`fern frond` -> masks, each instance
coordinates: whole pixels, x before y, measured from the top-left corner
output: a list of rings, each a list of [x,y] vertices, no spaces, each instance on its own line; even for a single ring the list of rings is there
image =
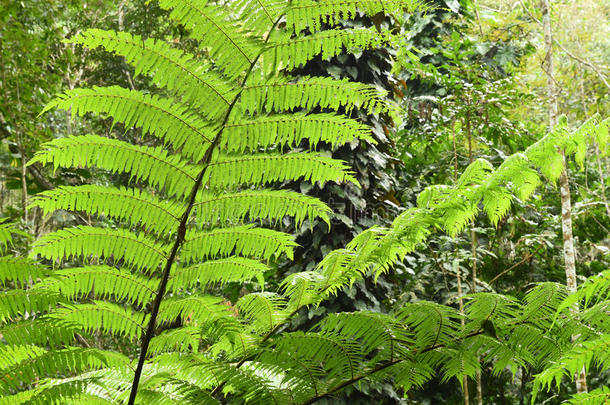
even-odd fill
[[[253,38],[245,35],[238,25],[232,22],[228,14],[221,6],[210,5],[206,0],[159,0],[159,6],[164,9],[172,9],[170,17],[186,27],[191,31],[191,37],[200,41],[202,47],[208,49],[211,57],[229,79],[233,79],[243,73],[250,64],[254,61],[260,46]]]
[[[326,316],[319,326],[324,333],[328,332],[337,334],[344,337],[358,340],[362,346],[362,350],[365,355],[369,355],[375,351],[379,351],[375,358],[392,361],[394,357],[405,353],[401,348],[402,345],[412,343],[412,338],[405,328],[401,326],[392,316],[385,314],[366,311],[360,311],[351,313],[337,313]]]
[[[92,293],[99,298],[112,297],[117,300],[143,306],[150,302],[156,293],[157,280],[152,280],[133,274],[129,271],[103,265],[56,270],[53,277],[48,279],[41,283],[41,287],[54,291],[71,300],[88,296]]]
[[[121,306],[107,302],[101,301],[95,301],[91,304],[78,304],[76,305],[64,304],[54,312],[48,315],[49,318],[54,319],[61,323],[78,326],[82,330],[90,333],[94,331],[99,330],[114,336],[124,336],[133,340],[137,338],[143,330],[148,319],[149,315],[127,310]]]
[[[62,324],[46,315],[39,318],[17,321],[0,328],[0,332],[7,344],[14,345],[35,345],[43,347],[48,346],[52,348],[56,348],[67,345],[72,344],[75,338],[74,334],[79,330],[75,325]]]
[[[529,319],[536,319],[541,328],[550,328],[556,312],[559,307],[566,298],[568,292],[565,286],[557,283],[545,282],[537,285],[526,294],[523,309],[522,317],[524,320]]]
[[[41,291],[36,289],[27,291],[23,290],[13,290],[0,293],[0,323],[5,323],[22,316],[31,316],[46,312],[55,307],[56,304],[63,301],[61,295],[48,291]]]
[[[283,297],[277,294],[268,292],[261,292],[259,293],[252,293],[244,296],[239,299],[236,304],[236,308],[242,318],[250,321],[250,325],[259,333],[264,333],[274,329],[278,325],[282,323],[286,318],[288,314],[283,309],[285,302]]]
[[[452,378],[456,378],[462,385],[464,380],[463,377],[466,376],[471,378],[475,376],[477,371],[481,369],[480,360],[476,352],[476,351],[471,350],[463,344],[459,346],[443,350],[443,355],[447,357],[443,362],[442,367],[442,382],[448,382]]]
[[[361,109],[370,114],[387,111],[390,107],[384,99],[386,93],[372,86],[356,82],[351,82],[346,79],[338,80],[325,77],[304,77],[297,80],[290,80],[286,78],[276,78],[264,81],[253,80],[244,87],[239,104],[242,109],[253,113],[262,112],[273,112],[292,111],[296,109],[302,109],[311,110],[316,107],[337,111],[343,108],[348,114],[355,108]]]
[[[292,241],[292,236],[285,233],[263,228],[257,228],[247,225],[228,228],[221,228],[208,231],[189,231],[186,236],[181,255],[183,262],[188,263],[204,259],[226,257],[233,255],[239,255],[267,260],[273,257],[278,257],[284,253],[288,258],[292,258],[292,249],[297,244]]]
[[[592,305],[606,301],[610,299],[610,269],[595,276],[588,278],[586,282],[581,285],[575,293],[571,294],[558,306],[557,311],[558,314],[564,310],[573,307],[574,304],[578,303],[582,303],[583,305],[582,309],[586,309]]]
[[[31,281],[36,281],[47,276],[50,272],[47,268],[34,262],[30,259],[17,257],[0,257],[0,285],[5,286],[10,282],[15,283],[16,288],[19,286],[23,287]]]
[[[590,341],[578,343],[554,362],[553,362],[535,377],[533,391],[534,399],[536,394],[540,389],[549,388],[554,384],[556,387],[560,387],[562,379],[565,375],[571,380],[583,369],[587,371],[592,367],[598,367],[603,370],[608,370],[610,367],[610,334],[604,334],[596,339]]]
[[[126,89],[118,86],[94,87],[90,89],[81,88],[67,91],[47,104],[41,114],[53,108],[57,108],[71,111],[73,115],[83,115],[87,113],[93,113],[110,116],[117,122],[121,122],[127,127],[141,128],[144,133],[149,133],[164,141],[165,145],[170,145],[176,150],[180,150],[184,157],[197,161],[202,158],[213,136],[211,128],[185,105],[179,103],[174,99],[145,94],[138,91]]]
[[[306,219],[312,222],[318,217],[330,226],[329,214],[331,211],[329,207],[318,199],[295,192],[278,190],[249,190],[240,192],[217,195],[204,195],[194,205],[195,215],[201,224],[211,224],[233,222],[240,222],[247,218],[252,220],[259,219],[266,219],[272,222],[277,223],[287,216],[292,217],[298,226]]]
[[[50,233],[40,238],[33,244],[31,252],[32,257],[40,256],[55,261],[60,261],[77,257],[93,257],[118,260],[124,260],[129,266],[139,270],[146,269],[150,272],[154,272],[166,258],[168,250],[167,246],[157,244],[154,240],[142,234],[138,235],[123,229],[107,229],[88,226],[79,226],[74,228],[64,229]]]
[[[115,173],[129,173],[131,178],[147,182],[152,186],[165,191],[168,195],[187,196],[194,184],[197,173],[197,167],[189,166],[176,155],[171,155],[161,147],[154,147],[137,146],[126,142],[94,135],[86,135],[55,139],[43,145],[45,149],[37,152],[34,157],[28,164],[40,163],[45,164],[52,163],[55,170],[60,167],[86,168],[95,167]]]
[[[275,340],[276,349],[284,353],[288,353],[304,362],[311,364],[319,364],[325,371],[327,378],[352,379],[358,371],[358,367],[362,359],[362,355],[358,342],[347,340],[335,335],[328,333],[320,333],[310,332],[306,333],[300,332],[293,332],[284,334]]]
[[[239,16],[238,19],[242,21],[244,26],[247,31],[255,33],[262,37],[269,29],[284,11],[286,7],[286,3],[280,0],[236,0],[231,3],[231,8],[236,11]]]
[[[50,352],[46,352],[23,360],[10,369],[10,374],[5,374],[9,370],[3,370],[4,378],[0,379],[0,386],[6,390],[12,388],[16,388],[21,384],[30,384],[37,378],[56,375],[57,373],[78,372],[128,364],[129,360],[120,353],[91,348],[73,348],[75,347]]]
[[[165,87],[175,95],[180,96],[203,112],[207,117],[214,119],[227,111],[235,92],[228,87],[222,77],[209,68],[198,62],[194,56],[172,47],[165,42],[149,38],[145,40],[139,36],[127,33],[94,29],[89,29],[70,40],[71,43],[80,44],[92,49],[102,47],[107,51],[125,57],[126,62],[135,67],[135,75],[144,74],[150,75],[154,83],[161,87]]]
[[[286,26],[296,34],[306,29],[312,32],[320,30],[323,24],[334,26],[338,24],[341,20],[347,20],[356,18],[361,13],[367,16],[373,16],[379,13],[400,15],[406,11],[410,12],[416,9],[423,11],[424,6],[423,2],[416,0],[328,0],[321,1],[301,0],[291,2],[286,11]]]
[[[421,349],[438,345],[450,345],[460,329],[460,324],[456,321],[460,318],[460,314],[453,308],[431,302],[422,301],[408,304],[404,307],[396,314],[399,319],[409,325],[413,332],[415,340],[415,348]]]
[[[198,284],[203,287],[206,287],[213,284],[218,284],[222,285],[231,282],[244,282],[256,279],[262,288],[264,288],[264,273],[270,270],[270,267],[256,260],[239,257],[231,257],[224,259],[212,260],[186,267],[179,267],[173,270],[168,286],[169,291],[192,288]]]
[[[343,29],[326,30],[312,34],[294,37],[287,35],[282,36],[278,39],[272,40],[266,47],[265,52],[268,62],[273,64],[272,66],[281,66],[291,70],[302,66],[320,54],[323,60],[328,60],[346,51],[363,50],[380,47],[388,44],[392,40],[388,33],[380,32],[373,28]]]
[[[211,163],[204,177],[204,182],[214,189],[225,189],[244,184],[253,185],[265,185],[271,183],[301,179],[311,183],[319,183],[321,187],[327,182],[351,182],[358,185],[356,180],[344,162],[324,156],[319,153],[305,152],[296,152],[285,154],[262,154],[231,156],[222,156]]]
[[[83,186],[61,187],[39,193],[33,198],[31,205],[41,208],[45,214],[61,209],[72,211],[83,211],[93,215],[101,215],[125,221],[133,225],[139,224],[147,230],[157,234],[162,235],[176,228],[184,207],[174,202],[160,200],[152,194],[135,189],[90,185],[81,185]]]
[[[285,145],[294,147],[299,146],[302,141],[306,139],[310,148],[315,149],[319,142],[328,142],[333,147],[344,144],[356,139],[364,140],[370,143],[375,143],[369,128],[355,120],[334,114],[314,114],[294,113],[292,114],[279,114],[259,117],[250,120],[229,122],[224,128],[221,146],[225,150],[237,152],[242,152],[246,150],[257,151],[261,148],[278,147]]]
[[[610,387],[602,386],[602,387],[591,391],[587,393],[582,393],[574,395],[566,404],[573,405],[600,405],[607,404],[610,400]]]
[[[201,338],[199,327],[189,326],[179,328],[166,330],[151,339],[149,349],[150,356],[154,356],[166,352],[191,353],[198,351]]]
[[[158,322],[162,324],[165,323],[171,323],[179,319],[184,323],[188,317],[188,321],[199,325],[214,318],[232,316],[229,310],[223,299],[215,296],[206,295],[202,296],[193,295],[183,298],[167,298],[163,301],[159,310]]]

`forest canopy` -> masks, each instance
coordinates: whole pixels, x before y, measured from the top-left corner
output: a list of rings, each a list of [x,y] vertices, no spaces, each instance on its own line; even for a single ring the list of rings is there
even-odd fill
[[[603,1],[499,0],[119,0],[0,0],[0,404],[492,404],[606,404],[610,402],[610,107],[610,5]]]

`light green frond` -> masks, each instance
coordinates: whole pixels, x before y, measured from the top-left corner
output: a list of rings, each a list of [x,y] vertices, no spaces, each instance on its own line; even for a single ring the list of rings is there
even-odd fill
[[[47,276],[50,272],[47,268],[34,262],[30,259],[17,257],[10,257],[0,257],[0,285],[5,286],[10,282],[14,282],[16,287],[22,287],[31,281],[36,281]]]
[[[607,270],[597,275],[588,278],[586,282],[581,285],[575,293],[571,294],[558,306],[557,311],[558,314],[568,308],[572,308],[575,303],[582,303],[582,309],[587,309],[592,305],[606,301],[610,299],[610,270]]]
[[[421,10],[425,8],[422,1],[414,0],[326,0],[322,1],[302,0],[299,0],[291,2],[286,12],[287,27],[297,34],[306,29],[314,32],[321,29],[323,24],[332,26],[336,25],[341,21],[355,18],[361,13],[368,16],[374,16],[375,14],[382,13],[389,15],[401,16],[405,11],[411,12],[416,9]]]
[[[72,211],[82,211],[95,215],[101,215],[125,221],[133,225],[139,224],[147,230],[162,235],[175,229],[185,208],[175,203],[161,200],[149,193],[136,189],[89,185],[80,185],[82,186],[61,187],[39,193],[34,197],[31,205],[41,208],[45,214],[61,209]]]
[[[277,294],[268,292],[261,292],[259,293],[250,293],[240,298],[236,304],[236,308],[242,318],[248,320],[256,332],[263,333],[268,332],[284,321],[288,314],[284,309],[285,301],[283,297]]]
[[[152,357],[161,353],[169,352],[190,353],[198,351],[201,338],[200,329],[199,327],[191,326],[187,326],[178,328],[166,330],[151,339],[149,348],[149,352]]]
[[[19,404],[36,405],[56,405],[73,404],[72,399],[81,396],[87,387],[88,379],[81,379],[75,380],[72,378],[59,380],[46,378],[42,380],[41,384],[34,388],[26,391],[22,391],[14,395],[9,395],[0,397],[0,404],[5,405],[15,405]],[[97,402],[91,402],[91,404],[97,404]],[[102,403],[107,404],[108,402]]]
[[[47,349],[32,345],[0,345],[0,370],[8,370],[25,360],[37,357],[47,352]]]
[[[528,147],[524,153],[530,161],[532,161],[540,170],[546,178],[553,182],[558,179],[563,169],[563,159],[557,148],[562,146],[561,136],[556,133],[550,133],[535,143]]]
[[[397,314],[398,319],[408,324],[413,332],[415,339],[415,348],[420,349],[428,347],[432,347],[438,344],[447,345],[452,343],[460,328],[459,320],[460,316],[456,310],[450,307],[431,302],[422,301],[408,304],[400,310]]]
[[[50,319],[48,315],[39,318],[16,321],[0,328],[0,332],[7,344],[16,345],[36,345],[44,347],[48,346],[54,348],[74,343],[74,334],[77,329],[76,325],[67,325],[58,323],[55,319]]]
[[[279,0],[237,0],[230,3],[231,8],[237,12],[247,31],[256,33],[260,38],[266,33],[284,11],[286,7],[286,2]]]
[[[145,40],[139,36],[127,33],[94,29],[89,29],[70,40],[70,42],[83,45],[91,49],[102,47],[107,51],[125,57],[126,62],[134,66],[136,75],[143,74],[150,75],[156,85],[166,88],[176,95],[181,96],[191,104],[197,107],[209,118],[215,118],[226,112],[234,95],[233,90],[229,88],[222,78],[209,67],[198,62],[194,56],[172,47],[165,42],[149,38]]]
[[[173,297],[164,299],[160,307],[157,322],[168,324],[180,319],[182,323],[192,323],[197,326],[214,318],[232,316],[228,306],[225,302],[223,298],[209,295],[200,296],[194,295],[182,298],[175,298]]]
[[[444,350],[443,353],[447,358],[443,361],[442,368],[442,377],[441,381],[446,382],[455,377],[463,385],[463,377],[465,376],[473,378],[481,367],[480,360],[475,351],[470,350],[464,345],[460,345],[454,348]]]
[[[239,255],[267,260],[273,257],[278,257],[284,254],[291,260],[293,247],[298,246],[292,240],[292,235],[270,229],[258,228],[247,225],[216,229],[208,231],[191,231],[187,232],[181,254],[182,260],[186,263],[211,258],[218,258]]]
[[[118,260],[123,259],[128,266],[138,269],[146,269],[150,272],[154,272],[165,259],[169,247],[157,244],[153,239],[141,234],[137,235],[124,229],[109,229],[86,226],[79,226],[74,228],[69,228],[52,232],[40,238],[33,244],[31,252],[32,257],[40,256],[55,261],[80,257],[92,257]]]
[[[508,319],[516,319],[519,314],[519,306],[517,302],[514,298],[494,293],[478,293],[465,296],[467,300],[464,307],[467,318],[471,321],[475,321],[468,324],[477,329],[481,326],[481,322],[489,321],[491,322],[500,321]]]
[[[271,63],[273,67],[281,66],[291,70],[302,66],[320,54],[323,60],[328,60],[344,52],[376,48],[387,45],[391,40],[390,35],[372,28],[347,29],[343,28],[320,31],[313,34],[294,37],[288,34],[269,42],[265,50],[266,62]]]
[[[54,308],[56,304],[63,301],[61,295],[48,291],[44,291],[37,290],[12,290],[5,292],[0,292],[0,323],[6,323],[20,317],[30,317],[34,315],[46,312]]]
[[[569,405],[604,405],[610,402],[610,387],[607,386],[603,386],[599,388],[586,393],[582,393],[574,395],[567,403]]]
[[[317,182],[321,186],[330,181],[339,183],[348,182],[358,184],[347,166],[343,161],[324,156],[318,153],[308,152],[297,152],[285,154],[261,154],[230,156],[221,156],[210,164],[204,176],[204,183],[215,189],[225,189],[244,184],[253,185],[265,185],[270,183],[302,179],[313,184]]]
[[[96,167],[115,173],[129,173],[131,178],[147,182],[152,186],[165,191],[168,195],[187,196],[192,188],[197,174],[197,167],[189,166],[176,155],[170,155],[165,149],[133,145],[122,141],[94,135],[86,135],[84,136],[73,136],[55,139],[45,144],[43,150],[37,152],[29,164],[38,163],[46,164],[52,163],[55,169],[62,167],[71,167],[75,168],[88,167]]]
[[[249,65],[254,61],[260,47],[254,39],[246,35],[221,6],[212,5],[204,0],[159,0],[159,6],[164,9],[172,9],[170,17],[186,27],[191,31],[191,37],[200,41],[201,47],[208,49],[211,58],[223,71],[226,76],[231,79],[235,78],[244,72]]]
[[[143,133],[149,133],[163,140],[166,145],[170,145],[176,150],[181,150],[183,156],[197,161],[203,156],[213,136],[212,129],[191,110],[186,105],[178,103],[175,99],[161,97],[123,88],[118,86],[94,87],[90,89],[81,88],[67,91],[48,103],[42,113],[54,108],[69,110],[75,115],[83,115],[87,113],[93,113],[112,117],[115,122],[121,122],[127,127],[141,128]]]
[[[460,176],[455,186],[458,188],[468,187],[474,185],[479,185],[485,182],[485,181],[493,170],[493,167],[491,163],[485,159],[479,158],[470,163],[464,171]]]
[[[369,127],[354,120],[340,115],[330,114],[314,114],[295,113],[291,114],[279,114],[259,117],[251,120],[230,122],[224,128],[221,146],[225,150],[233,152],[242,152],[246,150],[257,151],[261,148],[276,147],[283,145],[294,147],[298,147],[303,140],[307,140],[310,148],[315,149],[319,142],[330,143],[334,147],[342,145],[356,139],[365,140],[371,143],[375,143]]]
[[[235,193],[225,193],[218,195],[203,195],[194,206],[194,214],[198,220],[200,225],[207,224],[220,224],[241,222],[247,218],[251,220],[268,220],[273,223],[278,223],[286,216],[292,217],[298,227],[305,220],[312,222],[318,217],[330,226],[329,215],[331,211],[329,207],[318,199],[296,192],[280,190],[249,190]]]
[[[551,282],[544,282],[537,285],[526,294],[525,299],[525,303],[522,315],[523,319],[537,319],[538,323],[541,328],[550,327],[557,309],[567,297],[567,288],[563,285]]]
[[[319,326],[324,333],[334,333],[347,338],[358,340],[362,346],[362,350],[365,355],[378,351],[375,357],[376,360],[381,355],[382,359],[392,361],[395,356],[403,354],[402,345],[411,343],[411,339],[406,329],[399,324],[392,316],[386,314],[367,311],[360,311],[349,313],[340,313],[330,314],[323,319]]]
[[[270,270],[269,266],[256,260],[239,257],[230,257],[225,259],[211,260],[200,263],[187,267],[180,267],[173,269],[171,278],[168,285],[168,290],[173,291],[192,288],[198,284],[203,287],[216,284],[223,285],[230,282],[239,282],[243,283],[255,279],[260,285],[261,289],[264,288],[264,273]]]
[[[304,109],[311,110],[316,107],[337,111],[344,107],[348,115],[355,108],[361,109],[370,114],[386,111],[389,107],[384,98],[387,93],[372,86],[356,82],[351,82],[346,79],[338,80],[326,77],[305,77],[298,79],[277,78],[263,81],[259,79],[251,81],[244,87],[239,104],[242,109],[253,113],[262,112],[273,112],[292,111],[296,109]]]
[[[283,293],[288,298],[287,309],[292,312],[300,308],[317,302],[319,298],[320,286],[324,281],[324,277],[317,271],[305,271],[291,274],[284,278],[280,286]]]
[[[604,334],[599,337],[590,341],[577,343],[570,350],[563,354],[560,358],[553,362],[537,375],[534,382],[534,393],[546,387],[550,388],[554,384],[558,389],[561,385],[563,377],[567,376],[570,380],[582,370],[589,371],[590,368],[598,368],[602,370],[608,370],[610,367],[610,334]]]
[[[320,333],[310,332],[306,333],[300,332],[293,332],[284,334],[275,340],[276,349],[284,353],[289,353],[293,357],[299,358],[302,361],[320,365],[324,368],[327,378],[351,379],[359,372],[358,366],[362,360],[362,354],[358,342],[348,340],[329,333]]]
[[[499,188],[486,190],[482,201],[484,210],[492,223],[496,226],[499,222],[506,214],[509,211],[512,204],[513,198],[510,192],[505,188]]]
[[[48,315],[51,318],[56,320],[61,323],[78,326],[80,329],[89,333],[98,330],[114,336],[124,336],[134,340],[138,338],[144,329],[144,325],[148,322],[149,315],[128,310],[116,304],[102,301],[95,301],[91,304],[82,304],[74,305],[64,304],[54,312]]]
[[[30,384],[37,379],[46,376],[53,376],[59,373],[71,373],[97,369],[104,367],[123,365],[129,362],[127,358],[119,353],[90,348],[79,348],[74,347],[66,349],[43,353],[23,360],[10,369],[10,378],[6,378],[0,379],[0,386],[6,390],[12,388],[17,388],[21,384]]]
[[[401,387],[406,392],[410,390],[414,387],[421,388],[425,382],[426,382],[433,377],[435,370],[427,364],[418,362],[408,361],[403,361],[393,366],[386,371],[396,387]]]
[[[54,291],[71,300],[86,297],[93,293],[95,297],[102,298],[112,297],[116,300],[123,301],[143,306],[150,302],[156,291],[158,280],[152,280],[133,274],[129,271],[103,265],[74,268],[57,270],[53,273],[53,277],[44,281],[41,286],[48,290]]]

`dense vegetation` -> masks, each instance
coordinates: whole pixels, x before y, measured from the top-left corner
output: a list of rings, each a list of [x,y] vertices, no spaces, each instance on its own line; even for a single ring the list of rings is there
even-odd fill
[[[0,1],[1,135],[0,227],[0,403],[280,404],[349,403],[605,404],[610,400],[610,212],[607,189],[609,148],[607,22],[592,33],[574,21],[608,21],[609,8],[596,0],[573,4],[494,1],[338,0],[271,0],[45,1]]]

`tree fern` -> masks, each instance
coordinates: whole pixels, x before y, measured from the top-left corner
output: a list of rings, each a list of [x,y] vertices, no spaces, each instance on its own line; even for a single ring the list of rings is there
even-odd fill
[[[539,180],[537,169],[552,180],[558,171],[549,153],[569,141],[578,146],[564,149],[581,157],[581,143],[593,136],[601,145],[607,139],[607,123],[595,121],[570,137],[556,131],[495,170],[485,161],[475,161],[454,186],[429,189],[388,228],[372,228],[362,233],[343,249],[329,253],[317,268],[282,279],[279,291],[253,291],[232,302],[215,295],[217,284],[257,282],[264,289],[264,277],[279,256],[292,257],[293,237],[272,227],[290,216],[296,222],[330,222],[331,210],[315,198],[265,187],[299,179],[320,184],[331,181],[357,183],[347,164],[314,151],[321,141],[336,147],[355,140],[373,142],[368,129],[349,115],[356,109],[369,114],[395,114],[395,109],[378,88],[343,80],[291,76],[282,70],[304,64],[316,56],[329,57],[353,48],[369,48],[394,41],[391,31],[320,29],[356,14],[397,13],[415,4],[409,1],[336,1],[314,2],[236,1],[218,5],[199,0],[160,0],[160,5],[199,42],[197,57],[156,39],[144,39],[125,33],[89,30],[72,39],[75,43],[116,53],[159,86],[150,94],[114,86],[68,90],[45,107],[71,110],[73,115],[97,114],[147,134],[146,147],[95,135],[72,136],[51,141],[31,161],[66,168],[90,167],[126,175],[133,181],[123,188],[88,185],[63,187],[40,194],[32,203],[48,213],[58,210],[84,211],[102,220],[99,224],[57,230],[40,237],[33,245],[30,256],[46,261],[53,271],[31,261],[1,260],[1,282],[16,287],[11,303],[2,306],[2,394],[14,402],[104,403],[217,403],[217,399],[264,403],[313,403],[365,378],[393,379],[405,389],[423,384],[438,369],[446,379],[474,373],[477,355],[506,366],[556,362],[571,344],[567,333],[543,334],[547,331],[571,331],[588,320],[569,317],[553,318],[566,293],[551,283],[537,287],[522,302],[491,294],[472,296],[465,316],[448,306],[424,302],[406,305],[387,315],[364,312],[328,316],[307,332],[282,331],[299,309],[316,304],[359,279],[387,271],[437,228],[455,235],[478,212],[480,201],[493,222],[505,215],[513,196],[529,197]],[[101,334],[119,342],[141,340],[137,360],[113,351],[89,347],[89,338]],[[549,319],[537,326],[527,323],[532,316]],[[18,263],[26,272],[17,272],[4,263]],[[496,337],[485,329],[493,324]]]

